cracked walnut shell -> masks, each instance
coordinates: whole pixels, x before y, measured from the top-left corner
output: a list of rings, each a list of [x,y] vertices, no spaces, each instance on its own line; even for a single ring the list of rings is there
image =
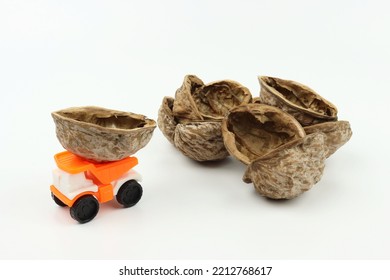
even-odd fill
[[[246,165],[281,146],[294,140],[303,138],[306,134],[301,125],[290,115],[275,107],[263,104],[248,104],[236,107],[230,112],[222,122],[222,132],[226,148],[229,153]]]
[[[252,182],[257,192],[266,197],[274,199],[291,199],[299,195],[308,190],[321,179],[325,165],[326,156],[328,151],[324,144],[325,138],[325,134],[317,132],[291,142],[286,145],[282,146],[275,150],[249,164],[242,180],[247,183]]]
[[[56,134],[59,141],[65,149],[81,157],[98,162],[113,161],[122,159],[135,153],[146,145],[150,140],[156,125],[155,121],[147,118],[143,115],[107,109],[99,107],[88,106],[86,107],[74,107],[53,112],[52,116],[56,126]]]
[[[207,161],[224,159],[229,155],[224,146],[221,131],[221,123],[216,121],[212,122],[192,121],[194,122],[178,123],[172,112],[174,98],[170,97],[164,97],[162,105],[160,107],[158,115],[158,125],[163,134],[169,141],[173,145],[186,156],[197,161]]]
[[[176,91],[173,109],[174,116],[180,119],[199,120],[222,120],[229,110],[239,105],[251,102],[252,96],[248,89],[235,81],[227,80],[218,81],[206,84],[195,75],[187,75],[184,79],[182,86]]]
[[[220,122],[192,122],[184,124],[178,124],[175,131],[174,140],[175,146],[185,155],[197,161],[204,161],[217,160],[226,158],[229,154],[225,148],[222,135]]]
[[[182,86],[176,91],[175,98],[165,96],[160,107],[157,121],[160,129],[166,138],[180,151],[185,155],[197,161],[207,161],[220,160],[225,158],[230,155],[225,148],[221,130],[221,124],[222,120],[229,111],[236,106],[251,102],[252,97],[248,89],[235,81],[225,80],[205,84],[197,77],[193,75],[187,75],[184,79]]]
[[[260,102],[263,103],[278,107],[295,117],[303,126],[306,126],[328,121],[337,121],[337,107],[322,97],[310,88],[297,82],[278,78],[263,76],[259,76],[259,81],[261,86],[260,95]]]

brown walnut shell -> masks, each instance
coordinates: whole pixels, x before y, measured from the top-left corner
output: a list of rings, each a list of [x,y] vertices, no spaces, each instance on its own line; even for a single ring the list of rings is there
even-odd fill
[[[177,148],[185,155],[197,161],[212,161],[226,158],[229,154],[224,146],[221,129],[221,123],[223,118],[233,107],[251,102],[252,97],[248,89],[234,81],[226,80],[211,83],[206,85],[197,77],[193,75],[187,75],[184,79],[182,86],[176,91],[175,98],[165,96],[159,110],[157,123],[164,136]]]
[[[290,115],[278,108],[263,104],[248,104],[236,107],[232,109],[222,122],[222,130],[225,146],[229,153],[242,162],[247,165],[259,158],[281,146],[294,140],[303,138],[306,134],[301,125]]]
[[[325,165],[326,156],[328,151],[324,143],[325,139],[325,135],[321,133],[313,133],[302,139],[295,140],[283,146],[256,160],[249,164],[242,180],[247,183],[253,182],[256,191],[263,196],[274,199],[291,199],[299,195],[308,190],[321,179]]]
[[[332,122],[327,122],[304,127],[306,134],[310,134],[318,132],[322,132],[326,135],[325,140],[325,144],[328,148],[328,152],[326,156],[327,158],[337,151],[337,150],[347,142],[348,142],[352,135],[352,132],[350,124],[348,121],[330,121]]]
[[[164,136],[168,139],[171,144],[174,144],[174,138],[175,130],[177,125],[177,121],[173,115],[172,109],[173,109],[174,98],[170,97],[164,97],[161,105],[158,112],[158,116],[157,123],[159,128],[162,132]]]
[[[203,81],[198,78],[197,76],[193,75],[186,75],[180,88],[176,90],[174,101],[174,105],[172,109],[174,116],[181,119],[196,120],[203,120],[202,116],[198,109],[192,96],[196,91],[204,85]]]
[[[164,97],[162,105],[160,107],[158,117],[158,126],[164,135],[177,149],[190,158],[197,161],[211,161],[224,159],[229,155],[223,143],[221,131],[221,122],[211,121],[194,121],[192,122],[188,121],[184,123],[178,123],[172,112],[173,102],[174,99],[170,97]]]
[[[260,76],[259,80],[261,87],[260,95],[261,103],[263,103],[278,107],[295,117],[303,126],[306,126],[328,121],[333,121],[337,120],[337,107],[322,97],[310,88],[297,82],[278,78],[264,76]]]
[[[176,147],[185,155],[197,161],[212,161],[224,159],[230,155],[225,148],[223,141],[221,130],[221,122],[210,122],[195,122],[182,124],[178,124],[175,131],[174,142]]]
[[[245,87],[234,81],[228,80],[224,80],[210,83],[205,85],[199,78],[193,75],[187,75],[184,79],[182,86],[176,91],[173,112],[174,116],[181,119],[197,120],[221,120],[232,108],[241,104],[246,104],[251,102],[252,97],[250,91]]]
[[[146,145],[150,140],[156,125],[155,121],[147,118],[143,115],[107,109],[99,107],[88,106],[86,107],[74,107],[53,112],[52,116],[56,126],[56,134],[59,141],[65,149],[81,157],[98,162],[113,161],[122,159],[135,153]]]

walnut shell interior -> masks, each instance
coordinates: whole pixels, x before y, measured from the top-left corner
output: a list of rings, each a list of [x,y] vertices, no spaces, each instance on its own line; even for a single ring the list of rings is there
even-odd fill
[[[277,108],[268,105],[260,104],[248,104],[236,107],[229,113],[222,123],[222,132],[225,145],[229,153],[245,164],[248,164],[254,160],[291,141],[302,138],[306,135],[301,125],[290,115]]]
[[[148,121],[144,116],[132,113],[110,110],[102,108],[96,107],[81,107],[65,109],[60,111],[54,112],[53,114],[63,118],[72,120],[80,122],[80,125],[96,125],[105,128],[130,129],[141,128],[147,125],[148,122],[151,123],[149,119]]]
[[[248,89],[237,83],[232,81],[227,80],[212,83],[199,88],[193,93],[193,97],[196,105],[202,116],[206,119],[221,119],[228,114],[229,111],[236,106],[243,104],[249,103],[251,99],[251,96]]]
[[[252,97],[250,91],[245,87],[235,81],[227,80],[218,81],[207,84],[205,84],[197,77],[193,75],[187,75],[184,79],[182,86],[176,91],[175,99],[173,109],[174,116],[180,119],[186,119],[194,121],[205,120],[221,120],[233,107],[251,102]]]
[[[330,102],[322,97],[310,88],[297,82],[278,78],[264,76],[260,76],[259,80],[261,87],[261,102],[278,107],[293,115],[303,126],[309,125],[325,121],[337,119],[337,107]]]

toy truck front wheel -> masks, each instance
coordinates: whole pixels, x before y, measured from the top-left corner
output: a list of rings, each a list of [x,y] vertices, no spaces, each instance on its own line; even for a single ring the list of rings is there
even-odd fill
[[[71,217],[80,223],[85,223],[91,221],[97,214],[99,210],[99,203],[95,197],[91,195],[85,195],[77,199],[70,209],[70,213]]]
[[[129,180],[122,184],[122,185],[118,191],[116,198],[119,204],[126,208],[133,206],[138,203],[142,196],[143,192],[142,186],[135,180]]]
[[[63,207],[67,206],[66,204],[61,201],[58,197],[53,194],[53,192],[51,192],[51,196],[55,203],[59,206]]]

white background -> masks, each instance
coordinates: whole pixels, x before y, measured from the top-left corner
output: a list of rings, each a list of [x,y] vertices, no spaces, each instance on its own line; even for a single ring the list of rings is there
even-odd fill
[[[386,1],[76,1],[4,1],[0,1],[0,103],[1,130],[0,145],[0,258],[7,259],[375,259],[390,258],[390,244],[389,127],[387,123],[389,107],[390,23]],[[94,105],[143,114],[155,120],[163,96],[173,96],[186,74],[196,74],[206,83],[222,79],[233,79],[248,87],[254,96],[259,94],[258,74],[295,80],[311,87],[338,107],[340,119],[350,121],[354,133],[351,140],[326,162],[326,168],[322,180],[307,193],[291,201],[274,201],[263,198],[241,180],[245,167],[232,158],[219,163],[201,164],[192,161],[175,150],[157,128],[149,145],[136,154],[140,162],[137,169],[143,176],[144,197],[134,208],[122,209],[113,201],[102,205],[98,216],[90,223],[80,225],[71,218],[67,209],[58,207],[50,198],[51,171],[56,167],[52,156],[63,149],[56,138],[50,112],[73,106]]]

